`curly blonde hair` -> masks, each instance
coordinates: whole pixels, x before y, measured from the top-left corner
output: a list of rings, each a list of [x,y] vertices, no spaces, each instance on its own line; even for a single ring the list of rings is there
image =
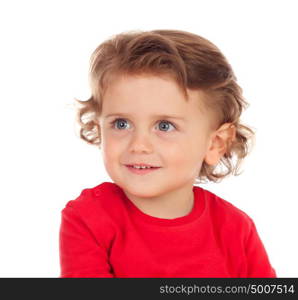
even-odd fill
[[[206,39],[190,32],[164,29],[165,30],[139,31],[128,31],[114,35],[99,45],[93,52],[90,59],[89,80],[91,91],[91,97],[85,101],[75,99],[76,115],[76,121],[79,126],[79,137],[90,144],[100,147],[101,141],[99,120],[103,96],[113,77],[121,74],[134,75],[140,74],[165,75],[171,76],[181,89],[187,99],[187,89],[203,91],[206,96],[203,101],[206,107],[214,111],[217,117],[217,127],[228,122],[233,124],[236,129],[235,139],[228,144],[227,150],[215,167],[204,162],[196,180],[200,182],[219,182],[229,174],[238,175],[239,168],[244,158],[249,153],[254,141],[254,130],[240,123],[240,116],[242,112],[248,105],[242,94],[242,89],[238,84],[231,66],[218,48],[212,43]]]

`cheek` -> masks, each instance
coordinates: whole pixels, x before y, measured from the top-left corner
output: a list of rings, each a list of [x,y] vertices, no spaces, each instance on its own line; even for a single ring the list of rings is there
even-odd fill
[[[188,167],[200,164],[204,157],[205,153],[205,148],[204,144],[201,140],[192,138],[190,139],[184,139],[176,143],[172,143],[170,147],[165,150],[165,159],[175,167],[179,168]]]
[[[189,159],[190,145],[189,141],[183,139],[179,139],[181,140],[175,141],[166,145],[162,145],[162,146],[166,146],[161,149],[164,156],[164,159],[170,163],[174,166],[180,167],[184,165]]]
[[[109,136],[103,136],[102,139],[102,152],[103,158],[107,163],[111,163],[118,159],[121,154],[123,151],[123,149],[121,147],[121,143],[119,143],[119,139]]]

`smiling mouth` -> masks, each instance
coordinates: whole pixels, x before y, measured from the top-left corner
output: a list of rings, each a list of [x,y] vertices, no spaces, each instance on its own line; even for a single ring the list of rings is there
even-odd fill
[[[156,168],[160,168],[158,167],[147,165],[127,165],[125,166],[137,169],[145,169]]]
[[[131,165],[125,165],[129,171],[135,174],[143,175],[149,173],[150,173],[157,170],[161,168],[162,167],[154,167],[138,168],[134,167]]]

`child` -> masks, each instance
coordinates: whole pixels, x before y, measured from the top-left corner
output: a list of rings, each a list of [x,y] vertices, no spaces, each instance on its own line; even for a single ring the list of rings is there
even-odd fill
[[[254,135],[254,131],[240,123],[240,114],[247,105],[231,67],[219,49],[206,39],[188,32],[173,30],[155,30],[146,32],[135,31],[118,34],[105,41],[93,52],[90,62],[90,83],[92,95],[88,101],[79,101],[78,117],[81,138],[90,144],[100,146],[105,167],[113,182],[104,182],[92,188],[85,188],[76,199],[68,202],[63,210],[60,231],[60,251],[61,277],[276,277],[253,221],[249,216],[225,200],[194,184],[207,181],[218,182],[231,173],[236,174],[240,163],[248,153],[248,146]]]

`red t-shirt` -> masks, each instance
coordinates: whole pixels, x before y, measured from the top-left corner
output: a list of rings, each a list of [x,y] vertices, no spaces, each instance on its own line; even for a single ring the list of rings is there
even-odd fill
[[[194,198],[194,205],[192,210],[188,215],[173,219],[164,219],[151,216],[144,213],[131,202],[119,186],[111,182],[105,182],[95,187],[83,190],[78,198],[68,202],[62,212],[62,219],[60,229],[60,258],[61,272],[60,277],[145,277],[195,277],[276,277],[275,270],[271,267],[268,257],[252,220],[249,216],[228,202],[201,187],[193,186]]]

